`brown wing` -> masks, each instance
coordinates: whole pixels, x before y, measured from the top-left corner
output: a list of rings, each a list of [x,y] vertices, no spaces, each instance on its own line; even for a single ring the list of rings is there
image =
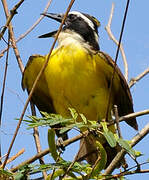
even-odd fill
[[[49,89],[43,72],[36,86],[31,99],[34,104],[36,105],[40,112],[41,111],[49,113],[56,113],[52,100],[50,96]],[[27,89],[28,93],[29,93],[37,76],[43,65],[45,61],[45,57],[40,55],[32,55],[34,56],[30,56],[30,57],[23,73],[22,82],[22,88],[23,90]],[[56,133],[59,138],[60,136],[64,139],[62,140],[68,139],[67,134],[68,133],[60,134],[58,129],[57,131],[56,129]],[[52,126],[54,128],[60,128],[61,126],[59,123],[58,125]]]
[[[45,74],[43,74],[38,82],[34,92],[31,99],[32,99],[33,103],[36,105],[40,112],[41,111],[51,113],[55,113],[55,112],[51,98],[48,92],[49,92],[44,75]],[[22,89],[25,90],[25,88],[27,89],[28,93],[29,93],[36,78],[38,74],[41,69],[42,65],[44,64],[45,60],[44,56],[38,55],[32,55],[34,56],[30,56],[30,57],[23,73],[22,82]]]
[[[119,77],[120,81],[119,89],[120,93],[116,95],[115,100],[116,103],[118,107],[118,111],[120,116],[123,116],[127,114],[132,113],[134,112],[133,108],[133,104],[132,97],[130,91],[130,90],[126,81],[123,75],[117,65],[116,68],[116,72]],[[114,62],[110,56],[103,52],[99,52],[99,54],[101,54],[110,66],[114,67]],[[127,125],[128,124],[135,129],[138,130],[138,126],[136,120],[136,118],[133,118],[129,120],[126,120]]]

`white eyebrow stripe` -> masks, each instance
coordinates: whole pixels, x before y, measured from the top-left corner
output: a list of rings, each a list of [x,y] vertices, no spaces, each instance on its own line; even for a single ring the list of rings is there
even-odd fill
[[[79,17],[80,17],[86,21],[84,22],[87,22],[90,27],[94,30],[95,30],[93,22],[90,20],[85,16],[81,13],[76,11],[72,11],[68,14],[74,14],[78,16]]]

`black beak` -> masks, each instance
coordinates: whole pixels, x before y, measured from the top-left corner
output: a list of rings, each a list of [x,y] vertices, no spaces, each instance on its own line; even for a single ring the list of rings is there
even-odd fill
[[[41,14],[47,17],[55,20],[61,23],[64,16],[63,14],[47,13],[43,13]],[[39,35],[39,38],[43,38],[54,37],[54,36],[57,32],[57,30],[55,31],[41,35],[40,37]]]
[[[55,20],[61,23],[64,16],[64,14],[60,14],[50,13],[43,13],[41,14],[47,17]]]

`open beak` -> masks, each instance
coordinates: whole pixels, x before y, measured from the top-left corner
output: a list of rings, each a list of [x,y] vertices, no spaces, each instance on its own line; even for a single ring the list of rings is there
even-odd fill
[[[64,16],[63,14],[47,13],[43,13],[41,14],[47,17],[55,20],[61,23]]]
[[[64,16],[63,14],[47,13],[43,13],[41,14],[47,17],[55,20],[61,23]],[[39,37],[39,38],[43,38],[54,37],[54,36],[57,32],[58,30],[54,31],[53,31],[49,33],[44,34],[40,36]]]

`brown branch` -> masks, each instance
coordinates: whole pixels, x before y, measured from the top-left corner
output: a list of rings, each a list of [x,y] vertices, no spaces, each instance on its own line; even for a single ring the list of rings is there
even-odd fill
[[[125,9],[124,16],[122,22],[121,30],[120,32],[118,44],[115,57],[114,61],[113,70],[111,78],[108,96],[107,101],[107,105],[106,114],[105,118],[107,122],[108,121],[108,117],[110,106],[112,91],[112,89],[114,78],[116,72],[116,68],[119,52],[121,43],[124,30],[126,19],[128,12],[128,11],[130,0],[127,0],[127,1]]]
[[[76,161],[77,161],[79,155],[83,145],[82,143],[81,145],[78,152],[77,153],[74,159],[70,165],[67,169],[62,177],[62,179],[64,179],[71,169]]]
[[[7,74],[8,62],[9,49],[10,35],[9,33],[8,36],[8,50],[6,56],[6,61],[5,65],[4,76],[2,88],[1,98],[0,111],[0,127],[1,125],[2,111],[3,109],[3,101],[5,89],[6,79]]]
[[[16,172],[20,167],[26,164],[28,164],[32,163],[38,159],[46,155],[50,152],[49,148],[39,153],[27,160],[21,163],[15,167],[11,169],[12,172]],[[87,136],[88,135],[88,131],[87,131],[82,134],[80,134],[70,139],[66,140],[63,142],[63,146],[65,147],[81,139],[82,138]]]
[[[130,88],[134,85],[141,79],[146,75],[149,73],[149,68],[146,69],[146,70],[141,73],[136,77],[135,78],[131,78],[130,83],[129,81],[129,86]]]
[[[15,41],[17,42],[21,40],[22,39],[32,31],[40,22],[45,16],[43,15],[41,15],[36,21],[24,34],[20,35],[20,37]],[[43,12],[44,13],[46,13],[52,1],[53,0],[49,0]]]
[[[133,113],[123,116],[119,118],[119,122],[123,121],[134,118],[135,117],[139,117],[140,116],[149,114],[149,109],[147,109],[145,110]],[[110,125],[113,124],[114,124],[114,122],[112,123],[111,121]]]
[[[7,10],[5,8],[5,12],[7,19],[6,23],[2,30],[0,34],[0,41],[3,36],[7,28],[8,28],[11,21],[15,14],[17,14],[17,11],[16,11],[21,5],[24,1],[25,0],[20,0],[13,8],[10,12],[11,12],[10,15],[6,12],[8,12],[8,7]],[[2,0],[3,6],[4,7],[8,6],[7,5],[5,0]]]
[[[20,118],[16,129],[12,140],[7,153],[6,159],[5,159],[3,168],[4,168],[8,158],[13,145],[19,130],[20,126],[26,110],[28,105],[30,101],[35,88],[37,83],[39,80],[46,67],[49,61],[50,57],[50,56],[55,45],[59,34],[61,30],[65,20],[75,0],[71,0],[70,4],[69,5],[62,21],[59,28],[53,43],[51,47],[50,51],[46,60],[39,73],[35,80],[31,90],[27,99],[23,110]]]
[[[118,133],[118,135],[121,139],[122,137],[122,136],[119,124],[119,118],[117,105],[114,105],[114,112],[116,125]]]
[[[110,175],[117,166],[126,153],[126,152],[123,148],[115,157],[107,168],[104,173],[104,175]],[[146,136],[149,132],[149,122],[137,135],[132,138],[130,146],[131,144],[132,148],[134,146]]]
[[[123,176],[136,174],[139,173],[149,173],[149,169],[141,170],[135,169],[137,170],[129,171],[125,171],[118,174],[108,176],[108,177],[103,178],[103,180],[114,179],[115,179],[119,178]]]
[[[44,17],[42,14],[36,21],[26,32],[19,36],[19,38],[15,41],[18,42],[31,32],[40,22]],[[46,13],[52,1],[53,0],[49,0],[43,12],[44,13]],[[3,57],[4,53],[9,49],[7,48],[5,48],[5,49],[1,51],[0,56],[0,58]],[[12,47],[11,45],[10,47]]]
[[[5,90],[6,80],[7,75],[8,63],[9,49],[10,39],[10,35],[8,32],[8,44],[7,42],[8,46],[8,50],[6,56],[6,61],[5,65],[4,76],[2,88],[1,96],[0,111],[0,126],[1,128],[2,118],[3,107],[4,97]],[[1,156],[1,143],[0,145],[0,158]],[[1,160],[0,163],[1,165]]]
[[[20,56],[16,43],[14,36],[13,27],[12,29],[12,25],[13,24],[9,23],[9,28],[8,26],[11,38],[12,41],[11,41],[13,49],[14,49],[14,52],[16,56],[18,64],[19,64],[19,67],[22,73],[24,71],[24,67],[21,59]],[[9,15],[8,8],[6,0],[3,0],[3,3],[6,16],[7,18]],[[39,153],[39,146],[40,142],[38,137],[36,135],[35,142],[37,145],[38,143],[38,150],[37,150]],[[17,4],[14,9],[10,12],[14,12],[16,8],[18,8],[20,4]],[[6,161],[4,162],[2,167],[4,167],[6,162]],[[37,134],[37,130],[36,128],[36,132]],[[40,162],[41,160],[43,164],[43,162],[41,159]],[[19,1],[22,2],[24,1]]]
[[[41,151],[41,147],[39,135],[38,127],[34,127],[33,130],[33,135],[36,147],[37,151],[37,153],[40,153]],[[37,116],[36,115],[35,105],[31,102],[33,101],[30,102],[32,114],[33,116]],[[45,164],[44,161],[43,157],[39,158],[40,165],[41,164]],[[45,180],[46,180],[47,176],[47,175],[46,171],[42,171],[43,176]]]
[[[24,69],[22,62],[22,60],[21,60],[19,52],[17,48],[14,36],[13,28],[11,22],[10,22],[8,27],[10,35],[11,42],[15,55],[21,71],[22,73]],[[9,12],[6,0],[2,0],[3,5],[6,17],[6,18],[9,17]],[[7,154],[6,157],[6,158],[3,164],[2,168],[4,168],[6,164],[9,157],[10,152],[11,150],[9,149]],[[11,142],[12,144],[13,146],[13,142]]]
[[[25,151],[24,147],[23,149],[22,149],[16,154],[10,158],[8,159],[7,164],[13,161],[18,157],[24,153]],[[3,167],[3,163],[0,167],[0,168]]]
[[[110,15],[108,23],[106,27],[105,26],[105,30],[106,30],[108,34],[110,39],[118,46],[119,43],[114,36],[111,30],[111,26],[114,10],[114,3],[112,3],[112,6]],[[122,45],[121,43],[120,46],[120,50],[122,57],[124,65],[125,73],[125,75],[124,75],[127,82],[128,78],[128,65],[126,57],[123,46]]]
[[[16,57],[19,67],[21,71],[22,73],[24,69],[22,61],[20,57],[20,54],[17,47],[14,34],[13,29],[11,22],[10,22],[8,27],[10,35],[11,43]],[[9,18],[9,12],[6,0],[2,0],[5,13],[7,19],[8,16]],[[19,2],[21,2],[21,3],[25,0],[23,0]],[[17,4],[16,7],[19,7]]]

